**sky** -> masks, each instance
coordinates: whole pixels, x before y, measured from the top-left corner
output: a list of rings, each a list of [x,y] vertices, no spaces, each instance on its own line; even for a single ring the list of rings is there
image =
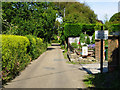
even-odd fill
[[[108,20],[116,13],[118,12],[118,3],[120,0],[76,0],[79,1],[81,3],[86,3],[86,5],[88,5],[95,13],[96,15],[97,13],[97,17],[98,19],[103,21],[104,22],[106,15],[108,19]],[[61,19],[58,20],[61,21]]]
[[[118,12],[118,3],[120,0],[76,0],[82,3],[86,2],[85,3],[89,6],[90,6],[90,7],[95,13],[96,14],[97,14],[99,20],[105,21],[103,20],[105,20],[105,16],[107,16],[108,20],[116,13]]]
[[[99,20],[100,20],[104,21],[106,16],[108,19],[109,20],[114,14],[118,12],[118,2],[87,2],[87,5],[91,7],[90,8],[96,13],[94,14],[97,14]]]

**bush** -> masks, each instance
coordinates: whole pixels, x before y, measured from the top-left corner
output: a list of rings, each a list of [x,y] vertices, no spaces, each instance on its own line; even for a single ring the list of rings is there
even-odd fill
[[[30,42],[30,46],[28,48],[29,55],[31,56],[31,60],[34,60],[35,59],[46,50],[47,46],[45,42],[44,44],[43,41],[41,38],[37,38],[37,37],[30,35],[25,36],[28,38]]]
[[[27,48],[30,44],[28,38],[23,36],[9,35],[2,35],[2,76],[3,74],[2,78],[5,82],[6,81],[12,78],[17,75],[19,71],[23,70],[26,65],[30,62],[30,58],[27,51]]]
[[[66,38],[70,36],[80,36],[80,34],[82,31],[82,25],[80,24],[65,24],[64,29],[64,34]]]
[[[2,35],[2,73],[3,77],[2,75],[3,84],[7,81],[13,78],[22,70],[29,64],[31,60],[35,59],[46,50],[47,46],[47,44],[42,42],[44,41],[40,38],[39,38],[29,35],[27,37],[23,36],[11,35]]]
[[[90,40],[89,36],[87,36],[86,43],[86,44],[90,44]]]
[[[72,47],[74,48],[78,48],[78,47],[77,43],[71,43]]]
[[[95,31],[94,27],[97,25],[94,24],[83,24],[82,31],[83,32],[87,32],[85,33],[91,36]]]

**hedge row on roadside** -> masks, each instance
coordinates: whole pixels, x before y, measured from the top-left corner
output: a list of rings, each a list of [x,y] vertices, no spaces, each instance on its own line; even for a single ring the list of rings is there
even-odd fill
[[[43,40],[40,38],[35,37],[30,35],[25,36],[9,35],[2,35],[2,77],[3,83],[11,79],[12,79],[22,70],[30,63],[30,61],[35,59],[46,50],[47,46],[44,42],[43,44]]]
[[[67,23],[64,25],[64,35],[65,37],[69,37],[69,36],[79,36],[81,32],[82,33],[82,32],[86,32],[87,34],[92,36],[95,31],[95,28],[97,26],[100,27],[101,30],[101,26],[99,26],[99,24],[97,25],[97,24],[79,24],[78,22],[77,24],[70,24],[70,23]],[[109,31],[114,31],[115,32],[115,31],[120,31],[120,24],[112,24],[110,25],[111,27],[108,28]],[[103,24],[104,27],[104,29],[107,29],[105,28],[105,24]],[[101,24],[102,25],[102,24]],[[111,27],[112,27],[112,28]],[[99,30],[99,29],[98,29]],[[111,29],[112,29],[112,30]]]

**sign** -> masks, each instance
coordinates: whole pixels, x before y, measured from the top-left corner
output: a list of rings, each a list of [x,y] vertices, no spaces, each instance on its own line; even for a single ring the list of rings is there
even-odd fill
[[[83,46],[82,49],[82,55],[86,55],[87,57],[88,53],[88,47],[87,46]]]
[[[103,30],[101,31],[95,31],[95,39],[108,39],[108,30]]]

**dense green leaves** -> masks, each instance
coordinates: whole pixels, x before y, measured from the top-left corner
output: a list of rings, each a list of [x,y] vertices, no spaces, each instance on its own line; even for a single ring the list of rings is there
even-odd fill
[[[74,36],[80,36],[80,35],[82,32],[82,25],[80,24],[65,24],[64,29],[64,33],[65,37]]]
[[[90,7],[83,3],[77,2],[59,2],[54,4],[57,6],[58,6],[59,10],[57,11],[59,11],[59,15],[63,17],[64,17],[64,22],[67,23],[84,23],[85,24],[96,23],[97,17],[98,16],[94,13],[95,12],[91,10]]]
[[[116,23],[120,23],[120,12],[115,14],[110,18],[109,22],[111,22],[115,24]]]
[[[4,81],[6,81],[13,78],[15,76],[28,65],[30,61],[35,59],[38,58],[39,55],[43,53],[46,49],[47,48],[46,43],[43,43],[43,40],[40,38],[38,38],[34,36],[28,35],[27,37],[23,36],[11,35],[1,35],[2,37],[2,76],[3,74],[2,79]]]
[[[35,3],[31,2],[23,2],[25,3],[19,2],[13,2],[15,3],[9,2],[2,2],[3,5],[2,6],[3,16],[2,14],[3,18],[3,21],[7,20],[5,21],[7,22],[3,22],[3,29],[2,27],[3,33],[8,34],[10,34],[25,35],[29,34],[39,37],[45,38],[46,41],[49,41],[48,38],[52,38],[51,37],[53,33],[53,29],[56,17],[56,10],[54,10],[52,3],[39,2]],[[8,23],[7,25],[5,24]]]

